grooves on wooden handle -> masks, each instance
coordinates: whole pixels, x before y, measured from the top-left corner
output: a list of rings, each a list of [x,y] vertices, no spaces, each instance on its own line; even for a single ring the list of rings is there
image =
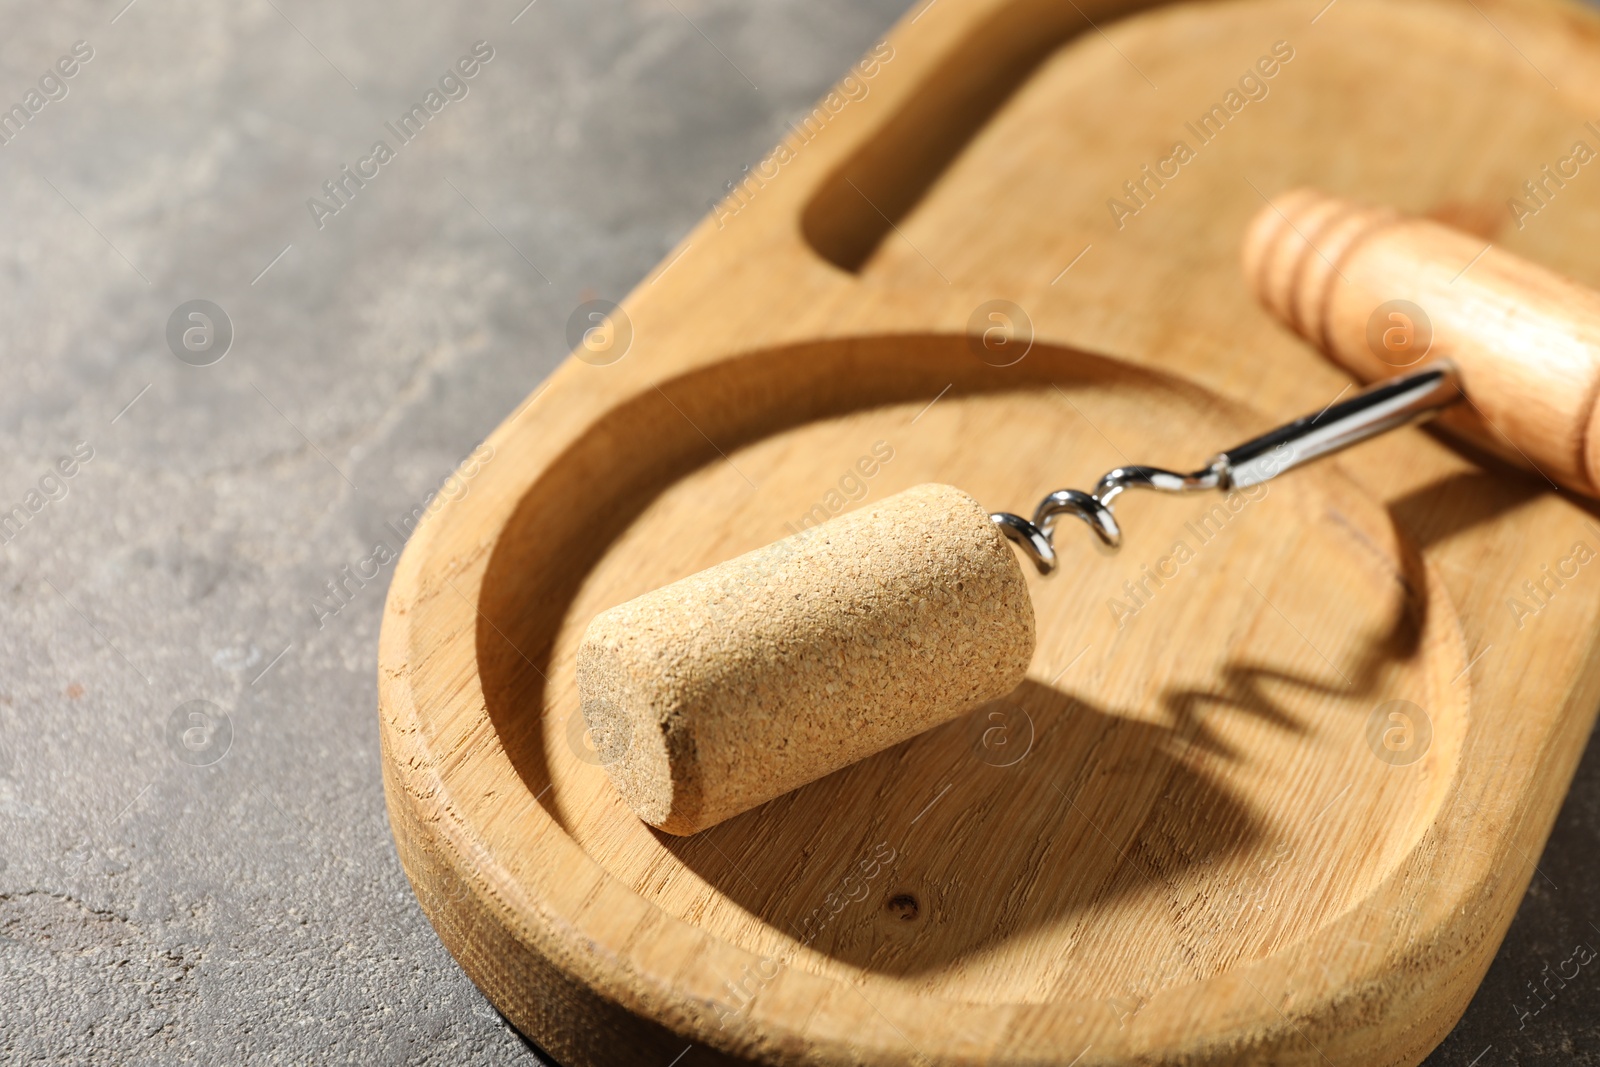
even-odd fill
[[[1470,404],[1449,413],[1442,422],[1494,451],[1587,495],[1600,495],[1600,427],[1596,427],[1596,398],[1600,385],[1600,293],[1447,226],[1380,207],[1361,205],[1305,188],[1281,195],[1254,218],[1242,247],[1246,281],[1266,307],[1363,382],[1390,377],[1437,357],[1456,361]]]

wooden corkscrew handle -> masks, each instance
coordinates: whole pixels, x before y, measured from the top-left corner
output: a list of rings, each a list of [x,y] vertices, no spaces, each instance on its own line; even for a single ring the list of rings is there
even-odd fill
[[[1595,403],[1600,386],[1600,293],[1452,228],[1386,208],[1365,206],[1305,188],[1278,197],[1252,220],[1242,248],[1246,281],[1266,307],[1364,383],[1390,377],[1442,357],[1456,362],[1468,401],[1440,419],[1445,426],[1580,493],[1600,497],[1600,436]]]

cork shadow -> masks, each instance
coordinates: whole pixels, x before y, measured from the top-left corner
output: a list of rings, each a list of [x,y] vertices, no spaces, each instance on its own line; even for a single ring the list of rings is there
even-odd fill
[[[1246,719],[1297,738],[1312,732],[1297,706],[1302,698],[1366,696],[1380,692],[1387,667],[1420,656],[1427,613],[1421,558],[1402,537],[1395,579],[1407,592],[1392,614],[1359,639],[1343,672],[1305,672],[1247,656],[1229,656],[1202,685],[1170,685],[1157,696],[1153,709],[1128,710],[1099,705],[1074,692],[1028,680],[1008,697],[690,838],[656,835],[663,847],[751,915],[811,950],[864,969],[900,976],[937,975],[958,961],[991,954],[1036,928],[1089,923],[1146,895],[1170,896],[1199,878],[1263,850],[1269,839],[1268,823],[1226,779],[1227,768],[1255,757],[1223,739],[1222,722]],[[904,792],[909,783],[939,783],[914,796]]]
[[[752,915],[811,949],[865,969],[903,976],[937,972],[952,962],[1001,945],[1041,925],[1092,921],[1099,911],[1139,894],[1166,894],[1189,872],[1251,849],[1265,840],[1264,822],[1226,784],[1185,757],[1190,748],[1176,729],[1088,703],[1069,692],[1028,680],[1010,696],[691,838],[657,835],[664,847]],[[1011,731],[1021,759],[993,743],[996,729]],[[902,792],[906,781],[948,783],[913,796]],[[869,810],[845,810],[844,797],[872,797]]]

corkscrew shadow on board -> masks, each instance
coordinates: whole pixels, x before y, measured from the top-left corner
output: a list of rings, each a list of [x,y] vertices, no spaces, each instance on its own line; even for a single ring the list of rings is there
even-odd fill
[[[943,0],[902,22],[868,91],[809,134],[776,178],[698,228],[625,303],[633,346],[604,367],[571,360],[492,436],[498,462],[412,538],[391,588],[380,649],[380,697],[388,804],[402,862],[444,943],[509,1019],[570,1067],[618,1063],[1418,1063],[1460,1016],[1510,921],[1595,715],[1598,598],[1557,597],[1532,621],[1508,615],[1503,599],[1589,534],[1586,506],[1530,475],[1421,430],[1398,433],[1244,495],[1128,501],[1120,555],[1066,548],[1058,575],[1029,578],[1040,642],[1027,682],[1012,696],[691,838],[659,836],[627,813],[581,736],[572,653],[599,610],[779,537],[880,441],[870,500],[927,480],[957,484],[991,508],[1018,507],[1131,459],[1189,470],[1216,448],[1333,400],[1349,380],[1258,309],[1237,270],[1239,243],[1263,196],[1303,184],[1467,222],[1519,253],[1594,284],[1592,220],[1496,232],[1504,197],[1600,105],[1600,27],[1568,4],[1478,2],[1564,93],[1552,89],[1468,3],[1343,1],[1313,25],[1320,2],[1171,5],[1117,22],[1127,5],[1070,5]],[[1294,53],[1257,98],[1130,219],[1105,203],[1280,40]],[[1017,364],[988,367],[965,339],[973,309],[998,298],[1024,308],[1037,342]],[[1398,758],[1371,734],[1399,700],[1427,739]],[[1575,183],[1561,195],[1592,207],[1600,196]],[[1017,749],[985,743],[996,722]]]

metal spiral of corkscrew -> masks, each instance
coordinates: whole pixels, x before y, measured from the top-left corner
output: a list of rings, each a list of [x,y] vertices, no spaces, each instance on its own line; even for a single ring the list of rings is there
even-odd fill
[[[1401,426],[1429,418],[1462,397],[1457,369],[1447,360],[1440,360],[1417,372],[1380,383],[1347,400],[1337,401],[1316,414],[1302,417],[1215,456],[1200,470],[1187,474],[1146,466],[1119,467],[1102,476],[1092,493],[1071,489],[1056,490],[1042,500],[1030,520],[1014,513],[996,512],[989,516],[1004,536],[1022,548],[1043,575],[1056,570],[1058,559],[1053,540],[1057,519],[1067,514],[1081,519],[1110,550],[1121,546],[1121,530],[1111,509],[1115,500],[1126,489],[1143,488],[1174,494],[1216,489],[1225,492],[1260,484],[1283,472]]]

